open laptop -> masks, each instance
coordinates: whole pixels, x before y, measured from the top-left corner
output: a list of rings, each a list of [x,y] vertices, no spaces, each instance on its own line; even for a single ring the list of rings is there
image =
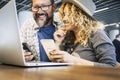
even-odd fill
[[[30,62],[30,63],[25,61],[23,50],[23,48],[20,37],[19,27],[17,15],[16,6],[15,0],[11,0],[1,9],[0,10],[0,62],[7,64],[15,65],[20,66],[28,66],[26,67],[35,66],[61,66],[68,65],[68,63],[61,63],[45,62]]]

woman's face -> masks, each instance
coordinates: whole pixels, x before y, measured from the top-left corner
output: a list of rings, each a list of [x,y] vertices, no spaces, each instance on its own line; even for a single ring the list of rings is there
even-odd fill
[[[72,30],[72,32],[75,28],[75,26],[73,24],[74,21],[72,21],[73,19],[71,14],[72,10],[71,12],[71,7],[72,5],[71,4],[67,4],[64,8],[63,13],[62,20],[65,26],[66,30]]]
[[[65,25],[66,30],[71,30],[72,26],[71,27],[72,24],[70,20],[69,21],[70,13],[70,8],[67,6],[66,5],[63,11],[64,15],[63,16],[63,22]]]

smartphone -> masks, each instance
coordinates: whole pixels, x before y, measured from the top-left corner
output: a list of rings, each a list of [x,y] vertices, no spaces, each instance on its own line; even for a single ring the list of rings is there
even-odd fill
[[[56,46],[54,40],[52,39],[41,39],[40,41],[49,59],[49,56],[50,54],[49,55],[50,51],[56,50]]]
[[[32,52],[29,45],[26,43],[22,43],[23,47],[23,49],[29,51],[27,52]]]

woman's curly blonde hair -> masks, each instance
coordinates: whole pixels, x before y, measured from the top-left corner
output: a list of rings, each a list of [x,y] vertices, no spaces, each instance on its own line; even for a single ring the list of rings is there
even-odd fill
[[[69,21],[73,24],[71,24],[72,26],[78,28],[76,29],[77,31],[75,32],[78,32],[74,35],[76,35],[76,39],[75,43],[79,42],[82,44],[80,45],[87,46],[88,45],[88,41],[91,36],[92,33],[96,32],[99,28],[103,28],[103,27],[102,23],[101,23],[97,21],[92,18],[82,10],[74,5],[75,4],[67,3],[63,3],[60,8],[59,11],[60,15],[60,19],[63,21],[64,16],[66,13],[64,13],[64,9],[67,8],[68,8],[69,11],[67,13],[70,15],[67,16]]]

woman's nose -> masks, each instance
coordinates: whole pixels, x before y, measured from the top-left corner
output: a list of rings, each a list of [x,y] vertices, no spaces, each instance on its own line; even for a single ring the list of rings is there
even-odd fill
[[[63,18],[63,22],[67,22],[68,19],[67,16],[64,16]]]

